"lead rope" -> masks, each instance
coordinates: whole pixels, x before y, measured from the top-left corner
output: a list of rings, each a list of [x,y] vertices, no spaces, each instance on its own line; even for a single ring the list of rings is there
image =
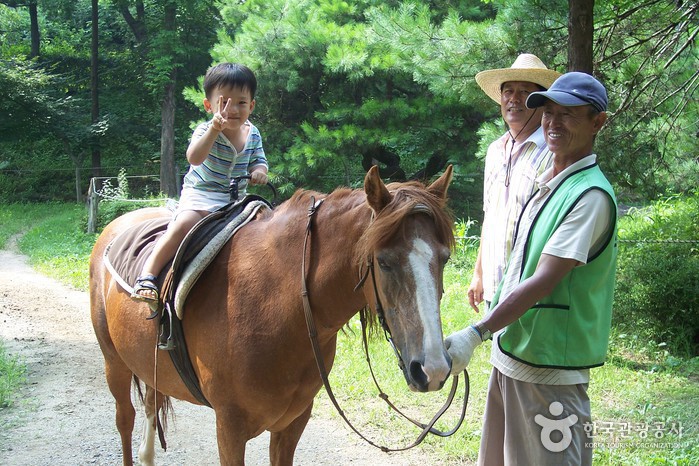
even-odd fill
[[[428,433],[444,436],[452,435],[460,426],[464,418],[469,389],[468,376],[466,372],[466,391],[464,407],[459,422],[453,430],[446,434],[440,432],[433,428],[434,425],[447,409],[453,399],[458,381],[455,375],[448,402],[437,413],[426,426],[411,420],[397,410],[390,402],[384,393],[381,397],[395,410],[415,424],[423,428],[423,430],[415,441],[407,447],[393,449],[374,443],[357,430],[344,413],[335,397],[330,384],[317,337],[317,332],[308,296],[306,266],[306,259],[312,227],[313,218],[324,199],[316,200],[311,196],[312,203],[308,211],[308,220],[303,244],[302,267],[302,299],[304,310],[304,314],[314,355],[321,379],[330,400],[339,414],[345,422],[358,436],[371,445],[385,452],[405,451],[418,445],[422,442]]]
[[[360,313],[360,318],[362,329],[362,337],[366,358],[370,373],[375,385],[379,392],[379,397],[384,400],[386,404],[398,414],[416,426],[424,429],[419,438],[421,442],[428,433],[443,437],[448,437],[454,434],[461,426],[464,420],[470,394],[470,381],[468,372],[464,369],[464,381],[465,385],[464,400],[459,419],[454,427],[450,430],[445,432],[434,428],[434,424],[446,411],[451,406],[458,386],[458,376],[454,375],[451,389],[447,399],[442,407],[431,421],[426,424],[415,420],[408,416],[399,409],[390,401],[388,396],[381,388],[375,375],[369,354],[367,331],[367,325],[365,312],[363,309]],[[412,445],[404,449],[410,448],[416,445]]]

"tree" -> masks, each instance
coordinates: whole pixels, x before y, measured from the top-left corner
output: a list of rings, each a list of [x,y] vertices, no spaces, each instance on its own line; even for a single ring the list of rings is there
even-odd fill
[[[404,2],[396,0],[300,0],[296,2],[249,0],[224,4],[220,14],[212,0],[189,2],[182,0],[113,0],[98,3],[99,27],[93,19],[93,0],[36,0],[36,16],[31,15],[28,0],[0,2],[0,59],[5,67],[0,74],[0,106],[9,110],[0,116],[0,166],[22,169],[38,165],[61,172],[73,159],[86,174],[87,148],[98,140],[102,173],[115,175],[121,167],[134,174],[162,171],[162,182],[169,183],[186,160],[170,154],[184,154],[192,123],[203,117],[198,80],[213,61],[242,61],[256,70],[260,83],[253,120],[260,126],[276,180],[289,192],[300,186],[328,191],[338,185],[358,183],[367,167],[376,163],[392,179],[428,177],[446,163],[455,163],[457,182],[451,192],[456,203],[472,203],[475,217],[479,211],[481,160],[488,142],[503,131],[497,107],[478,89],[473,76],[485,68],[508,67],[520,52],[534,52],[555,70],[588,69],[609,88],[609,122],[597,141],[599,160],[623,196],[650,199],[665,191],[681,192],[699,181],[697,136],[699,65],[696,42],[698,27],[696,2],[611,0],[597,3],[577,1],[427,0]],[[580,28],[569,28],[579,18],[572,8],[594,5],[591,67],[573,36]],[[21,190],[5,192],[60,197],[69,189],[30,174]],[[30,60],[32,53],[32,24],[41,24],[41,53]],[[98,54],[91,54],[88,28],[94,26],[99,45]],[[99,108],[91,108],[92,92],[99,90]],[[100,70],[98,84],[86,78],[91,70]],[[49,131],[37,131],[36,123],[44,124],[53,123]],[[174,182],[161,188],[172,195]]]
[[[338,2],[331,0],[289,2],[255,0],[224,8],[222,12],[226,33],[212,53],[218,61],[232,56],[256,70],[260,84],[254,119],[259,123],[272,164],[272,172],[289,181],[288,190],[300,185],[329,190],[340,184],[353,184],[362,178],[364,171],[374,164],[379,165],[383,176],[392,179],[428,178],[442,169],[448,161],[461,162],[467,144],[475,144],[470,110],[460,102],[460,96],[443,92],[435,93],[426,82],[417,81],[409,60],[393,49],[389,43],[396,35],[392,29],[403,26],[391,20],[384,24],[386,29],[377,32],[377,23],[397,2]],[[432,18],[430,8],[414,6],[414,13],[406,13],[428,22]],[[416,45],[411,51],[423,60],[429,60]],[[420,42],[430,41],[426,34]]]
[[[38,19],[38,13],[37,0],[2,0],[0,3],[8,6],[12,8],[27,7],[29,12],[30,20],[30,30],[31,50],[29,56],[31,58],[38,57],[40,52],[40,35]]]
[[[568,27],[568,71],[577,71],[584,72],[589,74],[593,74],[593,34],[594,30],[593,21],[594,0],[569,0]]]
[[[699,118],[699,104],[696,97],[699,85],[699,57],[693,45],[699,33],[698,3],[662,0],[610,0],[594,4],[593,54],[591,72],[606,85],[610,99],[609,119],[595,146],[603,168],[617,186],[617,191],[622,197],[639,198],[654,198],[666,192],[684,192],[699,183],[699,167],[693,155],[699,150],[699,145],[692,122]],[[580,48],[586,47],[589,41],[581,46],[576,39],[570,53],[559,46],[569,43],[569,22],[575,23],[576,12],[585,4],[589,11],[590,2],[571,1],[567,4],[538,0],[519,2],[493,0],[491,4],[497,9],[496,22],[507,26],[503,42],[514,51],[532,51],[545,58],[548,66],[562,71],[575,68],[588,70],[585,60],[574,58],[588,54]],[[568,63],[566,58],[570,56],[577,61]]]
[[[91,0],[92,19],[91,23],[91,105],[91,111],[92,125],[99,124],[99,69],[98,71],[99,56],[98,21],[99,17],[98,0]],[[93,176],[101,176],[101,155],[98,141],[92,140],[92,172]]]
[[[175,118],[178,94],[183,85],[191,85],[210,62],[208,50],[216,35],[211,24],[215,24],[218,13],[214,7],[213,0],[191,2],[184,0],[155,0],[146,2],[142,0],[114,0],[114,4],[133,33],[141,59],[147,68],[148,86],[160,104],[161,113],[160,162],[161,192],[173,197],[179,195],[179,185],[175,160]],[[132,7],[135,11],[135,15],[131,12]]]

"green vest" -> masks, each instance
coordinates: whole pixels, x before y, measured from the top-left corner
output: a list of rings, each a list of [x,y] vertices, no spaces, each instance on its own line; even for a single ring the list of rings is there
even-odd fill
[[[606,239],[602,248],[595,256],[588,257],[587,264],[576,267],[562,279],[550,295],[541,300],[516,321],[507,326],[498,339],[499,348],[512,358],[532,366],[562,369],[583,369],[602,365],[606,357],[611,321],[617,251],[616,202],[612,187],[595,163],[572,173],[561,182],[549,196],[534,220],[526,238],[517,239],[526,241],[520,277],[520,282],[533,275],[545,245],[566,216],[585,193],[592,189],[599,189],[607,193],[613,202],[613,230]],[[493,309],[499,300],[502,287],[502,282],[492,304]]]

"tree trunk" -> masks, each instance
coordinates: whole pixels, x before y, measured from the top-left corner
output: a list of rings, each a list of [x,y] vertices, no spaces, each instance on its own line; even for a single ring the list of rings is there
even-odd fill
[[[161,157],[160,172],[161,192],[170,197],[175,197],[178,193],[178,186],[176,178],[176,172],[174,154],[174,134],[175,102],[175,84],[176,80],[174,69],[171,73],[172,81],[165,86],[165,95],[162,103],[161,114],[162,123],[161,138]]]
[[[91,56],[91,110],[92,124],[95,125],[99,120],[99,98],[98,47],[98,0],[92,0],[92,27]],[[97,137],[92,135],[92,175],[96,177],[101,176],[101,155],[99,141]]]
[[[179,191],[176,176],[176,171],[174,153],[174,123],[176,103],[176,99],[175,92],[176,88],[177,72],[175,66],[169,72],[170,80],[165,86],[161,110],[161,121],[162,125],[161,136],[161,160],[160,169],[161,191],[169,197],[173,197],[177,196]],[[164,17],[164,29],[167,31],[175,31],[176,25],[176,5],[173,3],[169,3],[165,6]]]
[[[569,0],[569,9],[568,30],[569,34],[568,45],[568,71],[576,71],[585,72],[589,74],[593,74],[593,35],[594,29],[593,20],[594,0]]]
[[[31,47],[30,58],[34,58],[39,56],[40,50],[40,35],[38,21],[38,17],[37,0],[30,0],[29,3],[30,25]]]

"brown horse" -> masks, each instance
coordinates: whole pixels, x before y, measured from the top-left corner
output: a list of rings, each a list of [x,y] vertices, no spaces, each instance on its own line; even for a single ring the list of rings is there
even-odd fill
[[[414,392],[439,390],[449,375],[451,362],[443,344],[440,313],[443,270],[453,244],[452,219],[446,210],[446,195],[453,173],[450,165],[441,177],[428,187],[416,182],[384,185],[375,166],[366,175],[364,190],[338,189],[328,195],[301,190],[273,211],[264,212],[229,241],[194,286],[184,306],[183,328],[191,359],[203,393],[215,412],[220,463],[227,465],[244,465],[246,442],[266,430],[271,433],[269,452],[272,465],[291,465],[296,447],[311,414],[314,398],[322,385],[310,342],[301,298],[303,244],[312,199],[324,199],[315,216],[306,263],[308,293],[326,369],[330,370],[335,356],[337,333],[360,309],[377,304],[376,289],[396,346],[403,358],[406,383]],[[131,398],[131,384],[134,377],[146,384],[146,427],[138,453],[141,464],[154,464],[154,439],[157,416],[169,396],[200,404],[185,386],[168,357],[162,351],[155,367],[156,322],[144,320],[151,313],[148,305],[133,300],[103,266],[103,252],[112,239],[132,225],[149,218],[169,214],[163,209],[144,209],[124,215],[108,225],[98,239],[91,256],[90,291],[92,323],[105,359],[107,384],[116,401],[116,424],[121,437],[124,465],[132,465],[132,435],[135,413]],[[367,279],[359,291],[354,290],[368,267],[372,263],[376,280]]]

